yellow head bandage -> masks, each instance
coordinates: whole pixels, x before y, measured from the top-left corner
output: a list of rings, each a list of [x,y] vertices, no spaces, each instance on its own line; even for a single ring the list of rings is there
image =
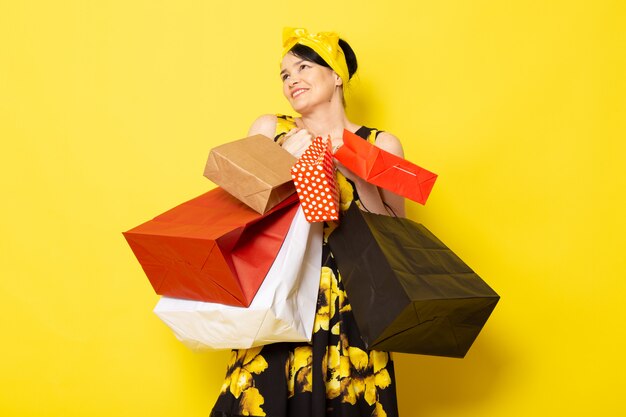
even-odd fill
[[[334,32],[322,32],[315,34],[309,33],[305,28],[287,28],[283,29],[283,49],[282,58],[286,55],[294,45],[299,44],[310,47],[337,73],[342,80],[345,87],[349,79],[349,73],[345,57],[343,51],[338,43],[339,39],[339,35]]]

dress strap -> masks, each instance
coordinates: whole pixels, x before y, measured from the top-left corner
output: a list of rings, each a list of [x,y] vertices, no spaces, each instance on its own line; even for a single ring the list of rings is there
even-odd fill
[[[379,129],[372,128],[368,137],[368,142],[374,144],[379,133],[384,132],[381,130],[377,130]]]
[[[355,133],[356,135],[361,137],[366,140],[370,143],[374,144],[377,137],[379,133],[383,131],[365,126],[361,126]]]

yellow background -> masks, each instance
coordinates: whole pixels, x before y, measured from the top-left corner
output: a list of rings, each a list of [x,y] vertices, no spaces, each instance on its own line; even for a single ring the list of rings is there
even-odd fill
[[[0,178],[2,197],[0,221],[0,416],[206,416],[215,400],[225,370],[226,352],[195,354],[185,349],[151,311],[158,299],[120,233],[213,187],[201,174],[210,147],[244,135],[257,114],[290,111],[281,93],[278,68],[282,27],[287,25],[339,31],[356,50],[361,68],[347,100],[353,121],[391,131],[403,141],[408,158],[440,175],[427,206],[409,205],[410,217],[424,223],[466,261],[503,297],[468,356],[463,360],[395,354],[399,403],[402,417],[613,415],[623,414],[625,246],[626,14],[623,1],[494,1],[406,1],[370,6],[363,1],[255,2],[78,0],[50,1],[0,1]]]

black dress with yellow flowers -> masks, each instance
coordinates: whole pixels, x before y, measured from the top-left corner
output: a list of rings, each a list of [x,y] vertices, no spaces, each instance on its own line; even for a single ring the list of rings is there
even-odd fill
[[[324,224],[324,241],[320,284],[312,343],[278,343],[245,350],[232,350],[225,381],[210,417],[260,416],[277,417],[291,416],[300,417],[339,416],[344,417],[392,417],[398,415],[393,364],[389,353],[365,349],[358,330],[335,261],[325,240],[337,224],[330,222]],[[337,171],[337,183],[339,188],[341,209],[346,210],[352,201],[360,204],[354,184]],[[283,135],[295,126],[294,118],[279,114],[275,140],[280,143]],[[363,126],[355,133],[372,143],[378,131]]]

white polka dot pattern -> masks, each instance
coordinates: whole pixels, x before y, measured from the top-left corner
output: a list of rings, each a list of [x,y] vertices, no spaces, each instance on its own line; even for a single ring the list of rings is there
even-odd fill
[[[292,178],[307,221],[311,223],[336,220],[340,217],[338,213],[339,201],[335,180],[330,136],[327,140],[318,136],[291,169]]]

